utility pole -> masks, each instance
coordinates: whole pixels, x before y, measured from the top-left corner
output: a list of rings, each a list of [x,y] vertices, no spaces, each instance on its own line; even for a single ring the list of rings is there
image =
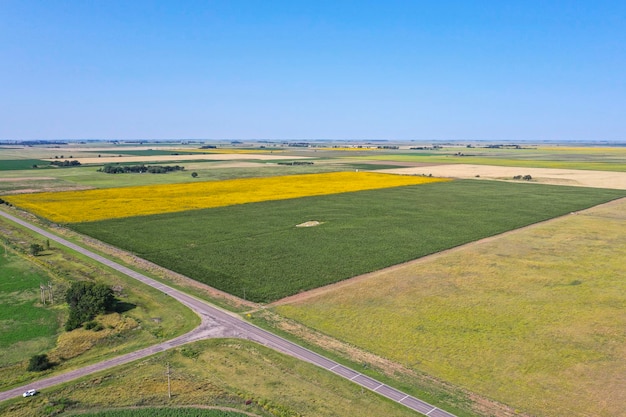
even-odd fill
[[[168,382],[168,398],[171,399],[171,379],[170,375],[171,375],[169,363],[168,361],[167,366],[167,373],[166,371]]]

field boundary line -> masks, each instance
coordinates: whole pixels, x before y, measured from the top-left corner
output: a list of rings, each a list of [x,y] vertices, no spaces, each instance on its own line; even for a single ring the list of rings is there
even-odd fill
[[[583,210],[573,212],[549,219],[534,223],[494,235],[490,236],[427,255],[418,258],[364,274],[359,275],[334,283],[321,287],[289,296],[264,305],[260,309],[264,309],[289,304],[297,303],[335,290],[354,285],[359,282],[374,278],[380,275],[412,265],[426,262],[474,246],[490,242],[518,232],[526,230],[574,215],[586,215],[588,211],[597,208],[615,204],[619,204],[622,200],[626,200],[626,197],[621,197],[608,202],[596,205]],[[247,313],[253,313],[259,310],[252,310]]]

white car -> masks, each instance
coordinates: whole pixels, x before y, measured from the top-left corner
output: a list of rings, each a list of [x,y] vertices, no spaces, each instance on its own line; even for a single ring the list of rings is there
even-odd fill
[[[33,396],[38,393],[37,392],[34,388],[23,393],[23,397],[28,397]]]

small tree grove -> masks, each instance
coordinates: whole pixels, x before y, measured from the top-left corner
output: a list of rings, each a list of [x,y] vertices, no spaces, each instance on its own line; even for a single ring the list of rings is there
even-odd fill
[[[95,283],[87,281],[79,281],[73,283],[67,291],[65,298],[70,307],[69,316],[64,328],[68,331],[75,329],[92,320],[98,315],[114,309],[117,301],[114,296],[113,290],[104,284]]]

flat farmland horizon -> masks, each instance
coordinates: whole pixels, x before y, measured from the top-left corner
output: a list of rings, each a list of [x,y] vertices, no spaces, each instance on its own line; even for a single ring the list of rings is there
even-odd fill
[[[489,236],[582,209],[623,196],[625,192],[612,190],[498,182],[454,181],[277,201],[272,201],[140,217],[134,217],[71,224],[71,228],[136,254],[144,258],[226,292],[251,301],[266,303],[300,292],[400,263]],[[318,223],[316,227],[296,227],[310,220]]]

